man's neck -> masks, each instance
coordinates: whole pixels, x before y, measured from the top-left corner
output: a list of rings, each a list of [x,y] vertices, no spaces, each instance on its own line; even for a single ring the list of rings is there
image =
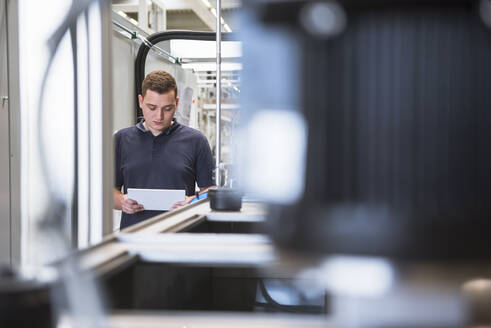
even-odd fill
[[[149,131],[155,136],[157,136],[161,134],[164,130],[160,131],[159,130],[155,130],[151,129],[147,126],[146,121],[143,121],[142,125],[144,126],[145,130]],[[169,128],[174,124],[174,120],[172,120],[171,123],[171,125],[167,128],[165,130]]]
[[[144,125],[145,130],[149,131],[155,136],[157,136],[161,134],[163,132],[161,131],[151,129],[147,126],[146,122],[143,122],[143,127]]]

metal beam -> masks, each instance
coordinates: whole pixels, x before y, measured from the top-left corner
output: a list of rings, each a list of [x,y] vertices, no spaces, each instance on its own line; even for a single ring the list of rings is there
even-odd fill
[[[187,0],[181,2],[186,2],[189,6],[196,14],[212,31],[216,31],[216,20],[215,16],[211,13],[209,9],[202,1],[198,0]]]
[[[8,79],[8,95],[10,138],[10,208],[11,238],[11,262],[12,266],[17,267],[21,266],[23,260],[22,255],[23,251],[26,247],[26,237],[22,233],[23,226],[21,220],[21,175],[20,154],[21,150],[20,111],[20,76],[19,53],[19,6],[18,1],[7,1],[7,40]]]
[[[138,23],[140,27],[141,28],[147,31],[148,31],[148,7],[147,0],[139,0],[138,17]]]
[[[113,4],[112,7],[113,11],[121,11],[127,13],[131,13],[138,12],[139,5],[137,4]]]
[[[10,114],[8,96],[9,92],[8,87],[8,81],[7,24],[7,5],[4,1],[0,6],[0,97],[0,154],[0,191],[2,195],[0,198],[0,209],[4,216],[4,219],[0,221],[0,260],[4,263],[11,263],[11,222],[9,218],[11,215],[10,206],[10,138],[9,115]]]
[[[166,9],[169,10],[188,10],[193,9],[187,1],[177,0],[164,0],[166,1],[162,1],[165,6]]]
[[[166,1],[158,0],[150,1],[165,10],[192,10],[205,24],[209,28],[213,31],[216,31],[216,18],[211,12],[209,7],[201,0],[164,0]],[[133,12],[139,12],[138,21],[141,27],[145,29],[146,25],[142,22],[148,17],[144,14],[148,12],[148,2],[144,0],[140,0],[136,1],[130,1],[111,5],[114,11]],[[230,0],[225,2],[224,8],[229,9],[240,7],[241,1],[237,0]],[[213,5],[212,0],[209,4]]]
[[[215,174],[215,182],[217,187],[219,188],[222,186],[221,181],[221,137],[221,89],[222,84],[221,73],[221,20],[220,22],[221,14],[221,0],[216,0],[216,81],[217,79],[216,88],[216,125],[215,148],[216,161]]]
[[[112,194],[114,186],[113,149],[113,136],[112,85],[112,67],[111,63],[112,53],[112,26],[111,19],[112,11],[109,3],[102,2],[101,7],[101,64],[102,72],[101,77],[102,81],[102,106],[103,110],[100,116],[102,123],[101,139],[102,143],[102,157],[101,168],[103,180],[102,183],[102,211],[102,231],[104,236],[110,234],[113,230],[113,199]]]

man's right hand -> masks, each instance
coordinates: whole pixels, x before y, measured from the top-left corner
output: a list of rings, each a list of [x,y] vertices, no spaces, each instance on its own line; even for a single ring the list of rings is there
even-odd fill
[[[128,194],[123,194],[121,200],[121,210],[125,213],[129,214],[133,214],[144,210],[143,205],[139,204],[138,203],[138,202],[132,199],[128,198]]]
[[[128,198],[128,194],[122,194],[121,191],[116,188],[114,188],[114,208],[118,210],[122,210],[125,213],[129,214],[133,214],[144,210],[143,205],[138,204],[135,200]]]

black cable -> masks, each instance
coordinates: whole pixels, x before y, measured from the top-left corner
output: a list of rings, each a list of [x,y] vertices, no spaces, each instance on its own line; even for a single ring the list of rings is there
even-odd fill
[[[216,33],[212,32],[205,32],[183,31],[176,30],[174,31],[169,31],[154,33],[147,38],[148,41],[152,46],[160,42],[166,41],[174,39],[187,40],[212,41],[216,41]],[[142,115],[138,100],[138,95],[141,94],[141,88],[145,73],[145,65],[147,56],[150,49],[145,43],[142,43],[139,48],[135,61],[135,91],[136,111],[135,120]],[[238,35],[234,33],[222,33],[222,41],[239,41]]]

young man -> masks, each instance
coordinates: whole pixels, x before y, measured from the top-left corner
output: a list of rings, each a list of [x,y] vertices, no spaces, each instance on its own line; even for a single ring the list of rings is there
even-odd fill
[[[140,106],[143,113],[144,121],[140,122],[134,126],[120,130],[115,135],[115,175],[114,208],[122,210],[121,229],[162,213],[158,211],[148,211],[135,201],[127,197],[127,188],[164,189],[186,189],[186,196],[191,196],[195,194],[195,182],[202,192],[215,184],[212,179],[213,161],[210,147],[205,137],[201,132],[178,123],[174,117],[178,105],[177,86],[175,79],[168,73],[164,71],[153,71],[147,75],[142,84],[142,94],[138,96]]]

